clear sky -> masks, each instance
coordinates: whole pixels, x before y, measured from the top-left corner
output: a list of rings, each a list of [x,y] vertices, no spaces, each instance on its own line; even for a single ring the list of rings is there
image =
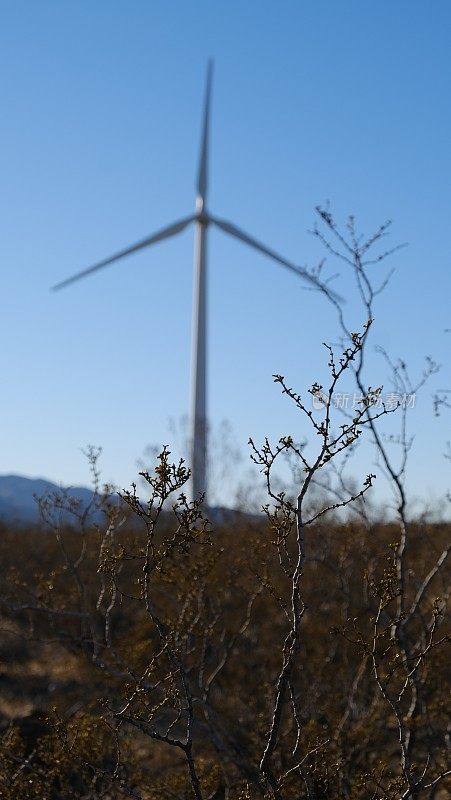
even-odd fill
[[[451,205],[450,2],[414,0],[286,0],[208,1],[157,0],[1,1],[0,6],[0,58],[1,136],[0,231],[2,362],[0,472],[44,477],[65,483],[86,483],[89,477],[81,449],[89,443],[103,446],[103,477],[123,486],[133,481],[145,446],[175,439],[167,424],[187,414],[189,391],[193,230],[144,252],[56,295],[49,292],[50,285],[192,211],[207,57],[215,58],[210,173],[210,208],[300,264],[315,264],[322,254],[309,232],[316,204],[328,200],[340,221],[352,212],[366,233],[388,218],[394,219],[392,242],[410,242],[392,261],[397,273],[377,309],[373,340],[407,361],[416,376],[428,354],[444,365],[419,402],[411,420],[417,434],[409,478],[410,492],[428,497],[442,493],[451,483],[451,472],[442,456],[451,433],[451,415],[433,418],[430,397],[434,388],[450,388],[451,296],[449,225]],[[247,438],[308,433],[271,380],[272,372],[281,373],[302,392],[322,373],[322,340],[335,340],[337,327],[323,298],[304,291],[296,277],[224,235],[212,231],[209,243],[209,410],[214,430],[226,418],[245,453]],[[375,359],[375,384],[384,370]],[[365,321],[356,309],[355,329]]]

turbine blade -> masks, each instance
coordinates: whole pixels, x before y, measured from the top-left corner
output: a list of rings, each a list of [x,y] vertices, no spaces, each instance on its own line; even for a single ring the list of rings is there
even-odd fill
[[[195,218],[194,214],[160,230],[154,234],[107,258],[82,271],[77,273],[52,287],[52,290],[59,290],[78,280],[83,278],[131,254],[160,241],[175,235],[183,231]]]
[[[313,276],[305,269],[294,264],[246,233],[230,222],[214,217],[210,216],[210,222],[214,224],[219,228],[230,235],[235,237],[294,272],[308,282],[316,289],[320,289],[328,293],[330,297],[338,301],[342,300],[339,295],[333,292],[323,283],[318,279]]]
[[[204,104],[203,127],[198,175],[198,183],[197,188],[198,196],[202,202],[202,206],[205,206],[208,186],[208,155],[209,133],[209,120],[210,112],[211,90],[213,67],[213,63],[211,59],[208,63],[207,72],[206,87]]]

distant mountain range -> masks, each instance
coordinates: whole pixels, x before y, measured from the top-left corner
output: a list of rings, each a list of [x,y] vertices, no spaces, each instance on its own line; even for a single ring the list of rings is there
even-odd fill
[[[41,497],[53,492],[61,492],[62,488],[67,490],[69,495],[80,501],[84,508],[89,503],[93,495],[92,491],[84,487],[62,487],[43,479],[33,479],[15,475],[0,476],[0,520],[11,522],[37,522],[39,518],[38,506],[35,497]]]
[[[79,500],[82,508],[86,507],[92,499],[93,491],[85,487],[64,487],[43,479],[32,479],[17,475],[0,475],[0,520],[9,523],[35,523],[40,520],[38,504],[36,499],[54,493],[60,493],[65,490],[69,497]],[[233,520],[241,512],[221,506],[210,506],[207,512],[209,520],[217,525]],[[245,513],[247,520],[259,520],[260,514]],[[98,521],[103,520],[103,512],[97,510],[92,517]],[[69,513],[67,517],[68,522],[74,523],[73,517]]]

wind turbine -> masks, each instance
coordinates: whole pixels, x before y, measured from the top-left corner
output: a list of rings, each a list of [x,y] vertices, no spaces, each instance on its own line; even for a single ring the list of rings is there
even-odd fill
[[[206,493],[207,485],[207,420],[206,397],[206,309],[207,231],[211,225],[236,238],[292,271],[309,283],[312,287],[323,290],[332,295],[328,288],[304,269],[292,263],[244,232],[232,223],[214,216],[207,210],[209,127],[212,75],[213,68],[211,60],[208,65],[204,106],[202,135],[198,174],[195,213],[181,219],[107,258],[77,273],[54,286],[52,290],[59,290],[133,253],[180,233],[193,222],[195,227],[194,270],[191,393],[190,431],[190,464],[192,472],[191,494],[193,499],[201,493]]]

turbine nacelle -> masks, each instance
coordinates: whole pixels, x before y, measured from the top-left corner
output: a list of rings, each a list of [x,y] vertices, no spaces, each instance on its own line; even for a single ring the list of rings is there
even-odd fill
[[[204,226],[208,226],[212,222],[212,218],[209,214],[204,208],[201,199],[199,204],[196,200],[196,213],[194,219],[194,221]]]

